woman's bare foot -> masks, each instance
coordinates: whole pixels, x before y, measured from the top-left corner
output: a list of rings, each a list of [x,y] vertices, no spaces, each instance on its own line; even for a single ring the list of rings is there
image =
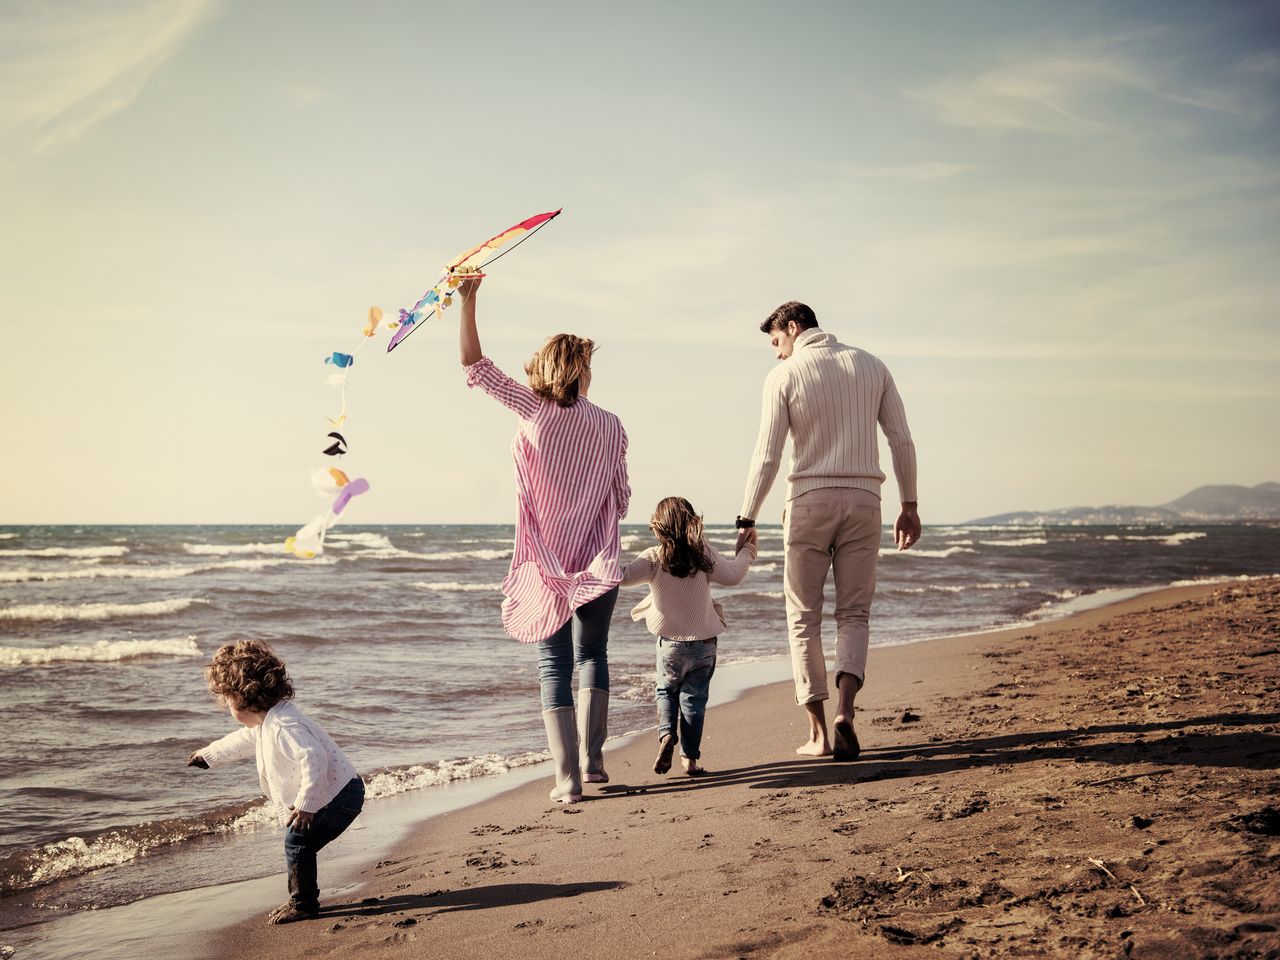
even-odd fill
[[[832,753],[828,739],[824,736],[820,739],[811,739],[796,749],[797,754],[803,756],[820,757],[829,755]]]
[[[698,764],[697,760],[681,756],[681,760],[683,768],[686,774],[690,776],[700,776],[706,774],[706,769]]]

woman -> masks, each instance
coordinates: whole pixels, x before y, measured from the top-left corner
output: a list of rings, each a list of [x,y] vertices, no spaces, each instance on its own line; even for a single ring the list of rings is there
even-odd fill
[[[550,799],[567,803],[581,801],[583,771],[588,782],[608,782],[601,755],[607,732],[609,681],[607,657],[608,630],[621,579],[618,521],[626,515],[630,497],[626,462],[627,436],[618,417],[590,403],[592,341],[564,333],[551,337],[526,365],[528,387],[510,379],[482,353],[476,323],[476,296],[481,280],[466,280],[461,286],[460,349],[469,387],[479,387],[516,413],[519,419],[513,445],[519,510],[510,572],[504,582],[503,623],[507,633],[519,641],[538,644],[542,711],[549,745],[556,767],[556,784]],[[579,669],[579,711],[575,717],[571,677],[575,662]]]

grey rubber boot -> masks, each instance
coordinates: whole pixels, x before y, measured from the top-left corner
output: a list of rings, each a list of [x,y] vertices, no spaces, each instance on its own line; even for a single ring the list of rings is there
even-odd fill
[[[609,691],[596,688],[581,688],[579,692],[578,715],[578,729],[581,754],[580,763],[586,782],[608,783],[609,779],[603,763],[603,748],[607,736]]]
[[[551,800],[563,803],[574,803],[582,800],[582,785],[579,761],[575,712],[572,706],[543,711],[543,717],[549,746],[555,767],[555,787],[549,794]]]

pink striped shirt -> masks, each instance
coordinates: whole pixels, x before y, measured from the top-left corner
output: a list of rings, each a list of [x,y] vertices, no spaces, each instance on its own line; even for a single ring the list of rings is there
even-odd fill
[[[537,642],[554,634],[578,607],[600,596],[622,582],[618,523],[627,513],[630,497],[626,459],[628,438],[619,418],[581,396],[571,407],[561,407],[505,375],[487,356],[466,368],[468,387],[479,387],[517,414],[519,419],[512,445],[519,507],[514,548],[509,574],[503,584],[503,627],[510,636],[522,642]]]

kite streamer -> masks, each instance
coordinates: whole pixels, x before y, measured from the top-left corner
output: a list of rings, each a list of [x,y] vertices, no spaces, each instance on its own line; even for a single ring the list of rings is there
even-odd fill
[[[358,345],[350,352],[332,351],[322,361],[330,370],[326,382],[340,389],[340,407],[337,416],[326,418],[330,428],[321,454],[341,458],[348,454],[349,444],[342,431],[348,419],[346,389],[348,376],[361,349],[384,327],[394,332],[387,346],[388,353],[417,329],[428,315],[437,317],[452,304],[455,291],[462,281],[484,277],[483,268],[508,253],[560,214],[561,209],[530,217],[449,261],[434,285],[409,309],[399,309],[398,319],[383,321],[383,310],[370,306]],[[366,478],[350,479],[344,471],[335,467],[322,467],[312,472],[311,481],[316,494],[329,503],[326,509],[285,540],[284,549],[300,559],[311,559],[323,554],[325,537],[353,499],[369,491],[370,485]],[[501,253],[496,252],[514,239],[512,246]]]

